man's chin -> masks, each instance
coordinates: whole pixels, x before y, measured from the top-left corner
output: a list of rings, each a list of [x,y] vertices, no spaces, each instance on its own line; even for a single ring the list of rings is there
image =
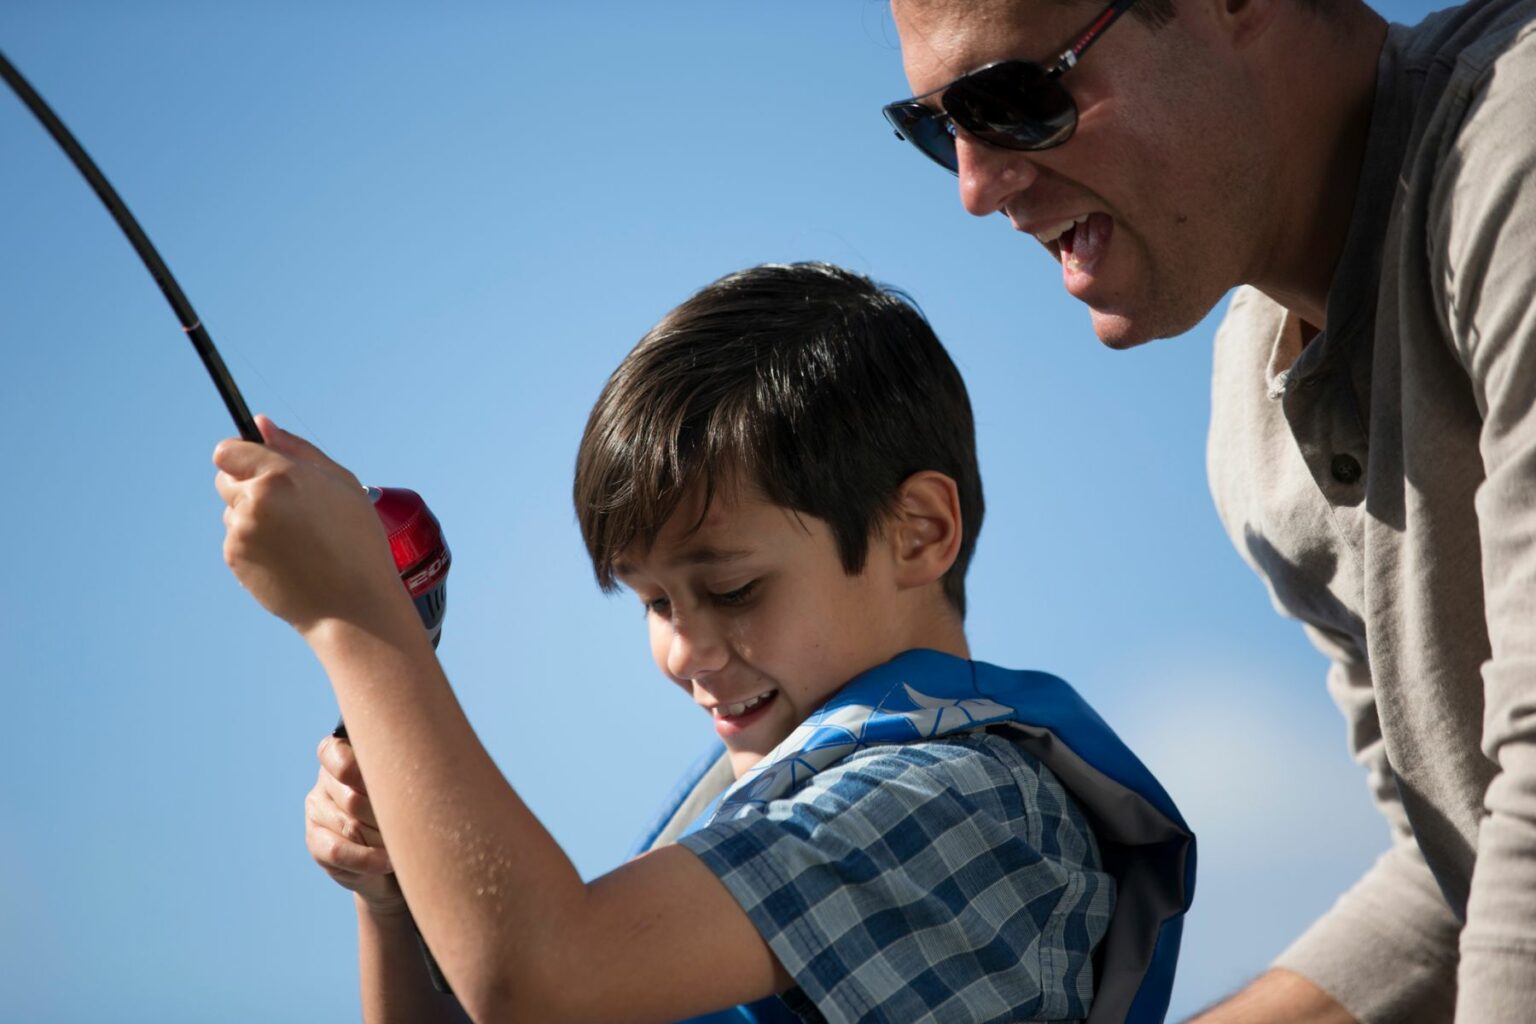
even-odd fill
[[[1107,312],[1090,307],[1090,314],[1095,334],[1106,347],[1117,350],[1129,349],[1153,340],[1161,335],[1151,330],[1136,318],[1123,314]]]
[[[1186,333],[1199,324],[1209,309],[1199,310],[1164,311],[1162,316],[1111,311],[1090,307],[1090,315],[1095,333],[1104,346],[1117,350],[1130,349],[1154,340],[1176,337]]]

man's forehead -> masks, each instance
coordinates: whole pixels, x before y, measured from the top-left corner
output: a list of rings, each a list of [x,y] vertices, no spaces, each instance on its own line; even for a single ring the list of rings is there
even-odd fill
[[[995,37],[1000,33],[1011,33],[1060,5],[1058,0],[891,0],[892,12],[903,46],[907,46],[909,34],[925,38],[941,37],[952,38],[966,36]]]
[[[944,18],[957,16],[981,25],[996,23],[998,19],[1013,17],[1018,13],[1020,8],[1040,0],[892,0],[891,5],[894,14],[900,18],[905,11],[924,18]]]
[[[1050,0],[892,0],[892,14],[900,38],[903,60],[910,75],[941,79],[924,85],[935,86],[986,63],[1007,57],[1044,58],[1046,49],[1057,44],[1055,23],[1064,5]]]

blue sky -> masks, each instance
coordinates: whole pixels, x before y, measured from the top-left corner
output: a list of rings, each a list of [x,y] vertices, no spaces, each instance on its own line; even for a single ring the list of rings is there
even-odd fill
[[[144,224],[206,322],[252,406],[321,444],[368,482],[417,488],[441,518],[455,555],[442,659],[485,745],[587,876],[614,867],[672,778],[710,739],[709,723],[650,664],[637,603],[597,592],[569,508],[569,475],[582,423],[607,373],[659,315],[710,279],[762,260],[830,259],[906,289],[926,311],[971,385],[989,510],[970,578],[970,637],[978,658],[1062,674],[1094,702],[1163,779],[1202,838],[1201,890],[1188,929],[1174,1011],[1190,1012],[1254,975],[1387,844],[1323,686],[1324,664],[1231,549],[1210,505],[1203,469],[1213,317],[1185,337],[1118,354],[1102,348],[1038,244],[959,209],[952,179],[900,147],[877,110],[906,91],[887,11],[875,0],[520,4],[57,2],[14,0],[0,7],[0,46],[81,138]],[[356,1016],[351,901],[308,860],[301,804],[336,708],[304,644],[248,600],[224,567],[209,453],[233,429],[168,308],[98,202],[23,107],[0,94],[0,457],[8,585],[0,590],[0,816],[0,1017],[35,1022],[266,1021]],[[1413,22],[1429,7],[1394,2],[1387,16]]]

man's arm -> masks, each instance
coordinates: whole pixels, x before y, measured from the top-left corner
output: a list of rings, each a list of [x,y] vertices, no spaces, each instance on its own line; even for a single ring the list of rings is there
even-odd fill
[[[1459,924],[1450,913],[1415,845],[1403,842],[1389,851],[1276,961],[1270,970],[1237,995],[1195,1018],[1201,1024],[1267,1024],[1364,1021],[1373,1024],[1443,1024],[1452,1017],[1456,994],[1456,937]]]
[[[1490,659],[1482,666],[1484,708],[1483,751],[1500,769],[1487,790],[1461,948],[1457,1021],[1474,1024],[1527,1020],[1536,1001],[1536,627],[1536,529],[1536,259],[1536,144],[1531,131],[1531,97],[1536,91],[1536,29],[1527,24],[1520,39],[1487,72],[1437,184],[1431,203],[1441,218],[1436,235],[1444,243],[1437,255],[1451,344],[1470,379],[1482,422],[1479,444],[1485,477],[1476,499]]]
[[[1308,627],[1309,637],[1332,661],[1327,682],[1330,694],[1345,716],[1354,757],[1366,770],[1374,800],[1390,825],[1393,845],[1330,909],[1277,958],[1272,968],[1240,993],[1194,1018],[1198,1024],[1318,1024],[1353,1021],[1438,1024],[1450,1018],[1455,997],[1456,947],[1460,924],[1450,911],[1414,840],[1384,750],[1368,668],[1346,639]]]
[[[1356,1018],[1325,992],[1304,977],[1282,968],[1275,968],[1265,973],[1239,993],[1190,1019],[1189,1024],[1357,1024]]]
[[[1365,769],[1373,801],[1389,826],[1392,845],[1332,907],[1275,960],[1273,967],[1304,977],[1360,1020],[1374,1022],[1440,1022],[1452,1015],[1460,922],[1452,913],[1417,844],[1400,797],[1381,732],[1375,690],[1367,660],[1348,638],[1307,626],[1308,638],[1331,659],[1326,688],[1346,719],[1351,756]]]
[[[1371,1022],[1446,1021],[1453,1012],[1459,922],[1449,909],[1415,842],[1383,739],[1369,661],[1361,643],[1340,617],[1329,630],[1318,623],[1305,626],[1309,639],[1329,660],[1327,690],[1345,718],[1349,751],[1366,773],[1370,794],[1390,828],[1391,849],[1270,966],[1304,977],[1361,1020]],[[1283,480],[1302,480],[1307,474],[1289,427],[1263,389],[1268,347],[1260,342],[1280,328],[1281,313],[1255,292],[1239,293],[1217,335],[1213,379],[1213,412],[1209,466],[1213,494],[1229,537],[1254,570],[1270,584],[1279,612],[1300,619],[1308,605],[1288,599],[1287,564],[1264,536],[1265,529],[1294,529],[1271,518],[1270,499],[1289,504],[1289,494],[1269,494],[1255,468],[1255,453],[1262,450],[1296,462],[1273,470]],[[1320,496],[1313,509],[1285,505],[1284,515],[1309,514],[1326,530],[1327,504]]]

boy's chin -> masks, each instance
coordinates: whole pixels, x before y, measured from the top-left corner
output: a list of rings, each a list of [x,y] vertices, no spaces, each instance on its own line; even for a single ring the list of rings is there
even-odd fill
[[[779,730],[764,730],[758,734],[749,736],[741,735],[724,739],[734,775],[738,780],[759,763],[788,736],[792,729]]]
[[[751,751],[736,749],[728,746],[728,754],[734,778],[738,781],[753,768],[762,761],[767,751]]]

